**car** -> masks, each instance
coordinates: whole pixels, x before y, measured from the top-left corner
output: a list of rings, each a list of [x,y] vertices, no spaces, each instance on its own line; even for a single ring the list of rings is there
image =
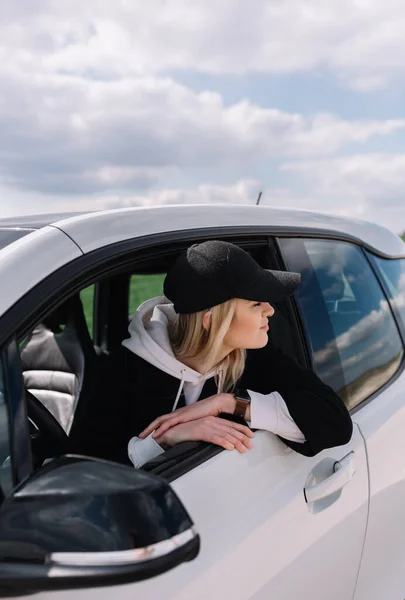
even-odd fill
[[[181,205],[120,209],[69,215],[46,215],[0,220],[0,338],[1,358],[0,381],[0,594],[23,598],[35,591],[39,600],[134,598],[192,600],[231,598],[235,600],[254,599],[371,600],[405,598],[405,540],[402,529],[405,516],[405,245],[401,238],[380,225],[337,216],[263,206]],[[162,278],[181,250],[193,243],[210,239],[228,240],[246,249],[263,267],[298,271],[303,281],[294,297],[277,305],[270,323],[270,340],[300,364],[313,370],[342,397],[351,413],[354,426],[352,439],[344,446],[327,449],[310,458],[296,453],[270,432],[256,431],[253,449],[242,455],[207,443],[189,442],[173,447],[139,469],[91,455],[74,453],[75,441],[82,440],[102,409],[100,385],[110,369],[136,306],[145,299],[162,294]],[[254,355],[268,368],[265,348]]]

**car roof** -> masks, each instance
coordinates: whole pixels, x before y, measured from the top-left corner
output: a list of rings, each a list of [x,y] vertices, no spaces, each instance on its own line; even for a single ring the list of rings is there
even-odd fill
[[[303,210],[252,205],[207,204],[203,205],[174,205],[117,209],[76,216],[56,222],[54,225],[68,234],[85,253],[95,250],[106,245],[137,237],[156,234],[192,230],[218,230],[218,235],[230,231],[247,233],[250,228],[254,228],[256,232],[270,233],[276,235],[308,235],[323,236],[353,240],[382,255],[393,257],[405,256],[405,244],[401,238],[388,229],[377,224],[357,219],[337,216]]]
[[[27,232],[51,225],[65,232],[86,253],[106,245],[133,238],[157,233],[204,229],[228,228],[246,230],[250,227],[280,235],[293,234],[302,235],[306,234],[355,240],[380,254],[393,257],[405,255],[405,244],[400,237],[381,225],[357,219],[291,208],[279,208],[267,206],[221,204],[206,204],[204,205],[174,205],[147,207],[137,207],[102,211],[46,214],[4,219],[0,219],[0,229],[25,229]]]

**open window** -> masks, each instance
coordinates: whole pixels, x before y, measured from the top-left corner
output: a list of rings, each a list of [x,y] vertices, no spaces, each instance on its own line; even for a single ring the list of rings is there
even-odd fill
[[[150,298],[162,295],[165,274],[180,252],[196,240],[189,238],[182,241],[158,244],[136,249],[131,248],[116,255],[104,256],[102,261],[87,262],[81,271],[78,263],[70,278],[66,275],[57,292],[49,293],[20,328],[22,344],[21,350],[22,372],[26,390],[35,396],[52,414],[70,439],[72,450],[85,448],[85,454],[100,456],[98,451],[81,443],[88,435],[89,428],[94,426],[106,403],[111,402],[111,397],[103,397],[105,377],[117,377],[114,360],[122,342],[128,335],[128,322],[138,305]],[[219,452],[220,448],[208,444],[187,442],[169,450],[144,468],[161,473],[170,478],[176,477]],[[270,340],[303,365],[308,363],[297,322],[294,305],[290,300],[276,306],[276,312],[270,323]],[[265,237],[247,236],[227,239],[238,244],[251,254],[263,268],[281,269],[274,242]],[[251,360],[265,361],[266,348],[252,355]],[[51,389],[51,383],[60,383],[58,388]]]

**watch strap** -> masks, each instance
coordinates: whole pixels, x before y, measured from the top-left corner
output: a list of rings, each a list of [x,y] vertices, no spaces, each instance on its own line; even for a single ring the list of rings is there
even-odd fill
[[[233,412],[234,415],[242,418],[245,419],[246,411],[247,407],[250,403],[250,401],[240,399],[235,396],[236,403],[234,413]]]
[[[237,389],[234,395],[236,403],[234,413],[234,415],[245,419],[246,413],[247,408],[251,401],[250,396],[247,390]]]

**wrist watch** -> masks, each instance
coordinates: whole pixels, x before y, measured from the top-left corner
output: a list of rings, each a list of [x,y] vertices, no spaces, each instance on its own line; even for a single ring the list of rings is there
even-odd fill
[[[233,414],[246,420],[245,418],[247,409],[251,402],[251,398],[248,391],[243,389],[237,389],[234,394],[235,399],[236,403],[235,409]]]

